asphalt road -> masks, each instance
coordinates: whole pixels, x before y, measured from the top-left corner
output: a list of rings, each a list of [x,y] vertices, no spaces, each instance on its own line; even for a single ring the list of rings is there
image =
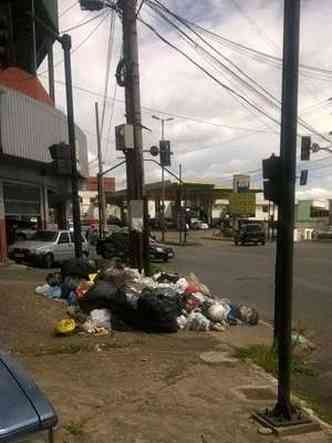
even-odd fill
[[[328,413],[332,413],[332,243],[324,243],[306,242],[295,244],[293,313],[294,325],[304,328],[306,334],[317,346],[317,350],[314,354],[314,365],[317,370],[317,377],[296,377],[295,383],[312,398],[319,401],[324,411]],[[245,303],[256,307],[260,313],[262,319],[272,322],[274,307],[273,278],[274,267],[275,245],[268,244],[264,246],[235,246],[230,242],[206,241],[204,245],[178,248],[175,261],[176,269],[180,272],[194,272],[217,296],[229,298],[235,303]]]

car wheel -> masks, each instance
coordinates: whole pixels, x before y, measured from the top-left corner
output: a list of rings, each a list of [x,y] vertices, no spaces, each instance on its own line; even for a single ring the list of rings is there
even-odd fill
[[[238,246],[238,241],[236,241],[234,242],[235,246]]]
[[[26,240],[26,236],[23,234],[19,234],[16,236],[16,240],[17,242],[24,241]]]
[[[44,266],[48,269],[52,268],[54,264],[54,258],[53,254],[49,253],[47,254],[46,254],[43,260]]]
[[[262,241],[262,245],[264,246],[265,245],[265,241]]]

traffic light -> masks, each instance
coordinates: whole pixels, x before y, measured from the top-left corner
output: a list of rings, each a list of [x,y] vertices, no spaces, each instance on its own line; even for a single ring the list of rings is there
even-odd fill
[[[302,136],[301,139],[301,159],[302,161],[306,161],[310,160],[311,141],[311,137],[309,136]]]
[[[67,144],[63,143],[58,143],[60,144],[55,144],[49,147],[49,151],[52,158],[53,159],[57,174],[62,175],[72,175],[72,151],[71,147]]]
[[[10,28],[11,28],[9,10],[9,4],[0,6],[0,69],[6,69],[9,65],[9,58],[11,42],[10,44],[11,37]]]
[[[84,10],[95,11],[100,10],[104,8],[104,1],[100,0],[81,0],[79,1],[81,9]]]
[[[273,155],[269,158],[263,160],[263,174],[264,198],[269,201],[271,201],[278,205],[280,201],[280,181],[281,177],[280,172],[281,164],[280,157]]]
[[[171,166],[171,154],[170,141],[166,140],[162,140],[159,142],[160,160],[160,164],[164,167]]]
[[[304,186],[307,185],[308,177],[308,170],[303,170],[301,171],[300,180],[300,186]]]

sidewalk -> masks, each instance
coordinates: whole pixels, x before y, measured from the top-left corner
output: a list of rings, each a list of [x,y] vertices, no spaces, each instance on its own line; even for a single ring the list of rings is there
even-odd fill
[[[273,435],[262,435],[258,433],[259,425],[250,419],[251,411],[273,406],[275,387],[270,377],[254,367],[232,358],[233,346],[244,346],[255,343],[269,342],[271,331],[266,326],[248,327],[233,327],[222,333],[179,333],[172,335],[153,335],[135,332],[115,332],[112,336],[100,337],[84,337],[77,335],[59,339],[52,334],[55,322],[65,316],[65,306],[33,294],[34,281],[27,282],[2,279],[0,291],[2,306],[0,313],[0,332],[3,342],[23,363],[49,397],[58,411],[60,422],[56,436],[57,443],[215,443],[305,442],[320,443],[331,441],[326,433],[318,433],[280,439]]]

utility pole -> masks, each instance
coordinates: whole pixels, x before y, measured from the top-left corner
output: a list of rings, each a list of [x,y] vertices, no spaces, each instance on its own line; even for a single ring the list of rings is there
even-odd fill
[[[119,6],[122,11],[123,33],[123,53],[126,70],[125,87],[126,115],[127,123],[134,125],[134,150],[126,150],[127,170],[127,197],[130,220],[129,242],[130,246],[131,265],[143,270],[143,232],[145,228],[144,217],[144,181],[143,148],[141,114],[139,73],[139,62],[137,33],[136,0],[119,0]],[[132,223],[133,217],[141,220],[142,228],[139,230],[133,229]]]
[[[72,175],[71,179],[72,185],[72,206],[74,230],[74,234],[75,254],[76,258],[82,257],[82,246],[81,223],[80,209],[79,190],[79,180],[77,166],[77,158],[75,134],[74,113],[72,86],[71,55],[71,35],[65,34],[60,38],[58,38],[62,46],[64,53],[65,75],[67,109],[68,135],[68,140],[71,150]]]
[[[185,223],[184,216],[182,205],[182,164],[179,164],[179,208],[180,213],[179,222],[179,244],[182,245],[182,230],[183,220]]]
[[[98,200],[99,225],[99,237],[101,240],[104,236],[105,224],[105,198],[104,187],[103,170],[103,166],[102,153],[100,132],[99,117],[99,110],[97,101],[95,103],[96,128],[97,140],[98,166],[97,180]]]
[[[165,168],[163,164],[162,167],[162,178],[161,176],[162,184],[162,202],[161,223],[162,234],[161,239],[163,243],[165,240],[165,232],[166,228],[165,223],[165,201],[166,197],[165,180]],[[161,123],[161,140],[164,141],[165,139],[165,122],[171,121],[175,119],[171,117],[167,118],[162,118],[152,114],[152,118],[160,121]]]
[[[294,241],[295,203],[296,168],[298,85],[299,51],[300,19],[300,0],[284,0],[284,31],[283,54],[282,100],[279,181],[278,235],[277,242],[275,291],[275,300],[277,336],[278,360],[279,369],[278,374],[278,393],[277,402],[273,410],[264,414],[257,414],[269,424],[276,427],[281,426],[290,426],[307,422],[291,403],[291,387],[290,376],[291,358],[292,297],[293,289],[293,263]]]

